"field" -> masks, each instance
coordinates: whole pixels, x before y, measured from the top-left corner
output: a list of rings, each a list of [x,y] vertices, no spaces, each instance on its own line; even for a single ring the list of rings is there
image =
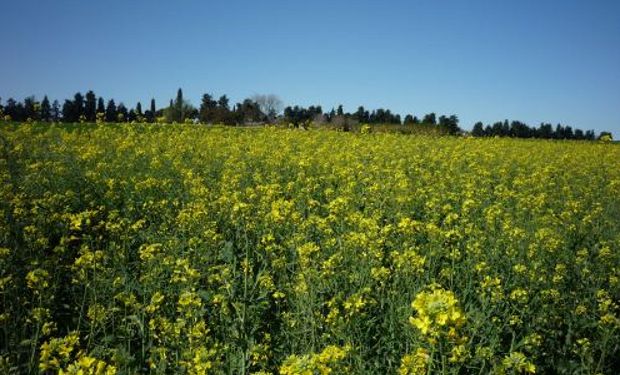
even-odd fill
[[[185,125],[7,125],[0,125],[0,373],[134,374],[331,374],[525,374],[529,373],[612,374],[620,372],[620,146],[595,142],[488,139],[347,133],[322,130],[238,129]]]

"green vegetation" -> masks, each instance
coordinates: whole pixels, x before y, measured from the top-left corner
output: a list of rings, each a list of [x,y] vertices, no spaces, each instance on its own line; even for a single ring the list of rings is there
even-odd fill
[[[272,127],[245,129],[183,125],[0,124],[0,373],[138,374],[397,374],[530,373],[615,374],[620,366],[620,147],[607,142],[588,142],[412,136],[372,133],[365,128],[358,133],[286,130]]]

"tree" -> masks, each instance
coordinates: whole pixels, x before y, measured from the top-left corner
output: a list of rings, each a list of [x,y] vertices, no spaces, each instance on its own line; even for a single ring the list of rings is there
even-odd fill
[[[330,122],[335,118],[336,114],[336,112],[334,108],[332,106],[332,108],[327,115],[327,121]],[[371,116],[372,118],[372,115]]]
[[[39,112],[37,109],[37,104],[34,96],[29,96],[24,99],[23,110],[23,119],[26,119],[37,120],[39,116]]]
[[[220,109],[226,110],[230,110],[229,105],[229,100],[227,96],[226,95],[222,95],[218,100],[218,102],[217,104]]]
[[[86,118],[86,121],[90,122],[94,122],[96,118],[96,114],[97,100],[95,95],[93,91],[89,90],[85,95],[84,114]]]
[[[132,122],[137,121],[137,114],[135,110],[133,108],[129,110],[126,120],[128,121],[126,122]]]
[[[52,116],[52,120],[55,122],[59,121],[61,116],[61,112],[60,105],[58,101],[59,100],[54,100],[53,104],[52,105],[52,110],[51,112]]]
[[[481,122],[476,122],[473,127],[471,135],[472,134],[473,136],[480,137],[485,136],[485,132],[483,123]]]
[[[175,103],[176,111],[177,117],[178,115],[177,121],[182,122],[183,122],[185,118],[183,93],[181,88],[179,88],[177,92],[177,95]]]
[[[262,95],[257,94],[251,98],[258,106],[261,112],[266,116],[268,121],[273,121],[282,109],[283,105],[282,101],[279,97],[274,94]]]
[[[553,129],[551,124],[545,123],[541,123],[537,131],[536,132],[538,138],[548,139],[553,138]]]
[[[74,102],[70,100],[66,99],[62,107],[62,117],[64,122],[77,122],[78,118],[77,119],[76,112],[74,106]]]
[[[363,123],[368,123],[369,121],[369,113],[365,109],[363,106],[359,106],[355,114],[355,118],[356,118],[358,122]]]
[[[121,101],[117,107],[117,121],[120,122],[124,122],[129,120],[129,113],[127,108]]]
[[[251,99],[247,98],[241,103],[237,105],[237,112],[240,120],[244,123],[254,123],[262,121],[266,118],[265,117],[258,104]]]
[[[488,134],[492,135],[493,136],[504,136],[509,134],[503,132],[503,124],[500,120],[499,122],[496,122],[492,125],[491,130]]]
[[[205,92],[202,97],[200,106],[199,111],[199,118],[201,122],[206,123],[210,123],[214,122],[214,119],[216,115],[217,103],[213,98],[213,96]]]
[[[146,121],[150,123],[154,122],[156,117],[156,109],[155,100],[156,99],[152,98],[150,104],[150,109],[145,112]]]
[[[142,110],[142,103],[138,102],[138,104],[136,104],[136,117],[140,117],[140,119],[143,115]]]
[[[611,133],[612,132],[604,131],[599,134],[598,140],[603,141],[609,142],[613,140],[613,137]]]
[[[4,112],[5,116],[9,116],[12,121],[22,121],[21,116],[20,109],[16,102],[13,98],[9,98],[4,108]]]
[[[217,107],[215,111],[215,116],[212,120],[216,123],[219,123],[231,125],[236,122],[235,115],[230,111],[229,102],[229,98],[225,95],[221,95],[217,102]]]
[[[107,106],[105,112],[105,121],[108,122],[116,122],[117,120],[117,108],[113,99],[110,99],[107,104]]]
[[[105,113],[105,106],[104,99],[101,97],[98,98],[96,113]]]
[[[44,98],[41,103],[40,108],[40,113],[39,117],[42,121],[46,121],[47,122],[51,120],[52,116],[52,111],[50,103],[48,98],[45,94]]]
[[[85,114],[84,113],[84,98],[80,92],[78,92],[74,95],[73,106],[73,114],[75,117],[75,122],[79,121],[80,117]]]
[[[459,121],[457,116],[452,114],[449,118],[443,115],[439,117],[439,125],[448,131],[449,134],[456,134],[461,131],[460,130],[458,123]]]
[[[421,123],[434,125],[436,124],[436,114],[434,113],[430,113],[426,115],[425,115]]]
[[[198,112],[189,102],[184,100],[182,90],[178,88],[176,100],[170,102],[170,106],[166,109],[165,114],[167,122],[184,122],[186,118],[190,118],[198,116]]]
[[[336,113],[337,116],[344,116],[343,105],[340,104],[337,108]]]
[[[575,136],[574,138],[578,140],[581,140],[585,138],[585,136],[583,130],[580,129],[576,129],[574,135]]]

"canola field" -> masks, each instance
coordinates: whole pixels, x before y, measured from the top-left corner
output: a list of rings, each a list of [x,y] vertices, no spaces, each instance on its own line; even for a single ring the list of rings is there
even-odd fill
[[[185,125],[4,125],[0,125],[0,374],[458,374],[618,374],[620,368],[620,146],[595,142],[455,138],[272,129],[238,129]]]

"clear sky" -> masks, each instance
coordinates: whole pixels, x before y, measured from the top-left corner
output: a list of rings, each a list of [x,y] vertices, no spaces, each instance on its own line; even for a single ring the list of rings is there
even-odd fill
[[[371,109],[382,107],[403,114],[458,114],[463,128],[469,129],[478,119],[486,123],[506,119],[522,120],[533,126],[545,121],[598,131],[611,130],[620,139],[620,0],[528,0],[294,1],[109,1],[16,1],[0,0],[0,97],[21,99],[29,95],[64,100],[78,91],[94,90],[96,94],[134,106],[139,99],[145,107],[153,96],[159,107],[167,104],[180,86],[191,103],[198,106],[202,93],[227,94],[234,103],[257,93],[276,93],[287,104],[321,104],[325,110],[342,103],[347,111],[354,112],[359,104]]]

